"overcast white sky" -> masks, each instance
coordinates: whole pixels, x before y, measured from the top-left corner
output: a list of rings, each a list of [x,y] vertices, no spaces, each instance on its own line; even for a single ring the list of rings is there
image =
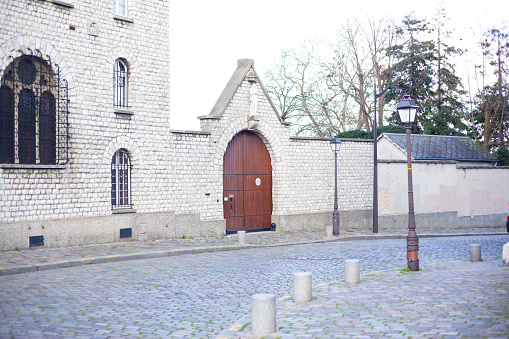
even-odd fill
[[[508,23],[509,3],[505,0],[429,0],[419,1],[397,0],[311,0],[305,1],[297,0],[170,0],[170,121],[172,129],[191,130],[199,130],[199,116],[208,114],[236,68],[237,59],[247,58],[254,59],[256,69],[262,80],[266,70],[272,67],[279,57],[280,50],[286,47],[298,46],[302,40],[316,37],[332,39],[337,29],[348,19],[371,17],[388,17],[400,21],[404,15],[414,11],[416,18],[431,18],[441,3],[446,10],[447,15],[450,19],[449,28],[453,29],[454,47],[464,48],[475,41],[472,31],[479,32],[480,25],[487,27],[501,27],[503,22]]]

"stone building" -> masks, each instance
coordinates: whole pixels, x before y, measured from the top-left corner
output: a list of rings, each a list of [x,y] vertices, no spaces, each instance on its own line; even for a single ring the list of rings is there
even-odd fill
[[[274,221],[280,231],[322,227],[331,223],[333,156],[327,140],[290,137],[287,125],[281,120],[258,78],[251,60],[241,60],[231,80],[210,114],[201,118],[202,132],[170,131],[168,41],[168,1],[130,1],[22,0],[0,2],[0,72],[1,84],[0,107],[0,249],[24,248],[41,245],[55,247],[135,239],[225,234],[229,221],[236,220],[230,228],[265,229]],[[341,168],[339,177],[348,176],[352,184],[363,183],[346,191],[346,182],[341,183],[341,209],[345,211],[345,224],[370,214],[370,190],[364,176],[369,177],[370,166],[357,166],[369,161],[371,145],[367,142],[345,141],[339,158],[356,157],[356,164],[347,161]],[[236,135],[250,138],[265,150],[266,165],[265,173],[243,173],[246,185],[223,192],[223,158],[229,144]]]
[[[239,60],[237,67],[211,112],[200,117],[201,132],[170,130],[169,81],[168,0],[114,0],[108,1],[86,0],[0,0],[0,250],[41,246],[57,247],[87,244],[187,236],[219,236],[231,231],[268,229],[275,222],[278,231],[321,229],[332,223],[334,166],[334,156],[327,139],[290,137],[288,124],[282,121],[257,74],[252,60]],[[372,221],[373,142],[369,140],[343,140],[338,159],[340,229],[351,227],[370,228]]]

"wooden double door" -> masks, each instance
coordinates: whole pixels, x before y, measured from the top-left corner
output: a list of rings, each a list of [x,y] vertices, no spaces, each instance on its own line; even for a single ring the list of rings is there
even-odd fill
[[[223,160],[223,204],[224,216],[228,233],[239,231],[250,231],[270,229],[272,209],[272,172],[270,156],[262,140],[254,133],[247,131],[242,131],[233,137],[225,152]]]

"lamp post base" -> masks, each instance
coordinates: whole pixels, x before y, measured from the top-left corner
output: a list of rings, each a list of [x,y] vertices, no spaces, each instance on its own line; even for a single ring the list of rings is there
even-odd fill
[[[408,268],[412,271],[419,271],[419,261],[418,259],[416,260],[408,260]]]
[[[333,235],[338,235],[340,234],[339,225],[340,224],[339,217],[339,211],[337,210],[336,209],[333,213]]]

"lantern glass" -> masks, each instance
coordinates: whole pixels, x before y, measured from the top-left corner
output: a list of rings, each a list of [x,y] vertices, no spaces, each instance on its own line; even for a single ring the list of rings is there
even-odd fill
[[[416,108],[399,108],[398,111],[401,121],[404,124],[409,124],[414,122],[415,121],[415,117],[417,110]]]
[[[416,106],[414,100],[410,99],[409,95],[405,95],[403,99],[400,102],[397,108],[400,118],[401,122],[404,124],[410,124],[414,122],[418,106]]]
[[[340,148],[341,140],[338,138],[333,138],[330,142],[331,148],[334,153],[339,152]]]

